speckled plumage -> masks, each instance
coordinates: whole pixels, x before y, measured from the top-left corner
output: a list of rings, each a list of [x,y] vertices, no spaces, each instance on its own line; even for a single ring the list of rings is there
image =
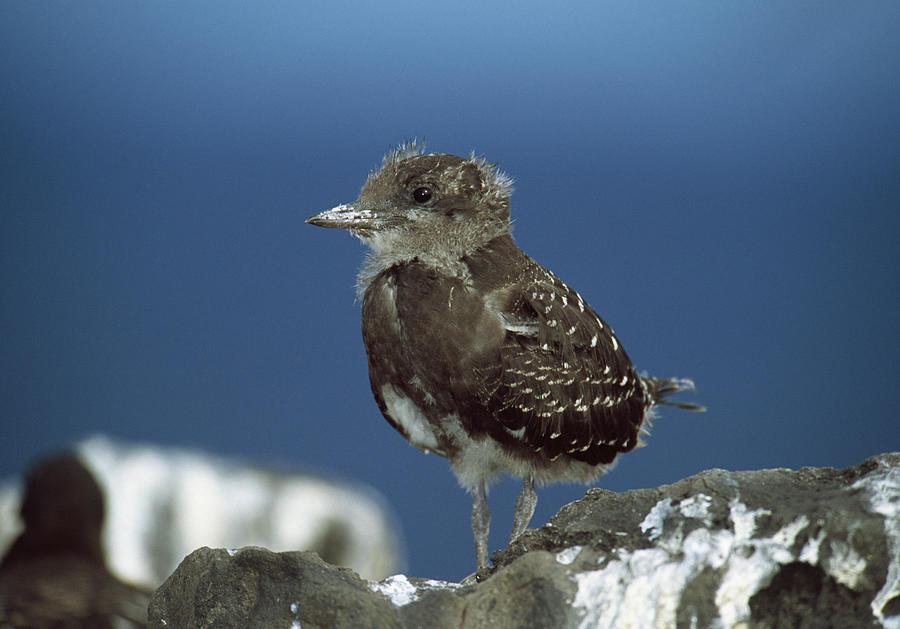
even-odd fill
[[[528,526],[536,501],[532,483],[559,480],[589,481],[602,473],[618,454],[635,448],[656,404],[667,394],[693,386],[689,381],[640,377],[612,330],[576,292],[518,248],[510,235],[509,204],[512,181],[483,159],[442,154],[422,154],[415,145],[405,145],[387,155],[380,169],[369,175],[358,200],[311,217],[307,222],[326,227],[345,227],[372,247],[357,283],[362,299],[362,328],[373,394],[385,418],[416,447],[447,457],[460,482],[473,493],[473,520],[478,568],[486,568],[489,513],[485,499],[486,486],[497,474],[505,471],[524,478],[511,540]]]

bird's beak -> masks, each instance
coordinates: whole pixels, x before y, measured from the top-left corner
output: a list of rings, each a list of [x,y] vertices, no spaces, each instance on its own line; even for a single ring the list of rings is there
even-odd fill
[[[352,204],[342,204],[326,211],[313,215],[306,219],[306,223],[328,228],[343,228],[353,231],[360,230],[364,231],[377,229],[378,212],[368,209],[359,209]]]

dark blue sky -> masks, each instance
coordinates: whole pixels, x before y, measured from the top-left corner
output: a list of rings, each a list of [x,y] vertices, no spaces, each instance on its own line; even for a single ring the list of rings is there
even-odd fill
[[[578,290],[612,324],[638,368],[657,375],[694,377],[707,414],[665,411],[646,448],[627,455],[598,485],[615,491],[667,483],[706,468],[843,466],[900,446],[898,369],[900,310],[900,2],[634,3],[440,3],[124,3],[114,1],[66,3],[5,2],[0,7],[0,280],[0,476],[19,474],[32,457],[98,430],[124,439],[190,446],[281,466],[302,466],[372,484],[397,508],[407,538],[411,574],[459,580],[475,565],[469,522],[470,501],[442,460],[409,447],[382,419],[370,394],[353,286],[363,247],[348,235],[305,226],[304,217],[355,197],[367,173],[391,145],[418,135],[435,151],[484,154],[516,179],[513,209],[518,244]],[[518,480],[494,487],[492,551],[506,542]],[[542,489],[535,526],[585,491],[577,484]]]

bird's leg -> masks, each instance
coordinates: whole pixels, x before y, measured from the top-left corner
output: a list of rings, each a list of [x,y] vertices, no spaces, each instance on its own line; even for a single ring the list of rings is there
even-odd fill
[[[515,502],[513,526],[509,541],[510,544],[515,541],[527,528],[531,520],[535,510],[537,502],[537,494],[534,487],[534,478],[529,476],[524,478],[523,487]]]
[[[471,520],[472,527],[476,550],[476,555],[477,569],[488,568],[488,541],[490,522],[490,511],[486,497],[486,490],[484,482],[480,482],[472,491],[473,501]]]

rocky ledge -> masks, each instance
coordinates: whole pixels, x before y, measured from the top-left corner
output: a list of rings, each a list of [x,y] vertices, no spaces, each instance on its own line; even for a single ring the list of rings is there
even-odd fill
[[[516,543],[492,556],[494,567],[475,584],[467,585],[397,575],[378,582],[364,580],[351,570],[331,566],[309,552],[274,553],[257,547],[233,551],[203,548],[191,553],[153,596],[149,610],[149,627],[278,627],[307,629],[337,627],[744,627],[900,627],[900,453],[878,455],[843,471],[829,468],[780,469],[740,472],[709,470],[667,486],[619,493],[591,488],[582,499],[565,506],[544,527],[527,531]]]

